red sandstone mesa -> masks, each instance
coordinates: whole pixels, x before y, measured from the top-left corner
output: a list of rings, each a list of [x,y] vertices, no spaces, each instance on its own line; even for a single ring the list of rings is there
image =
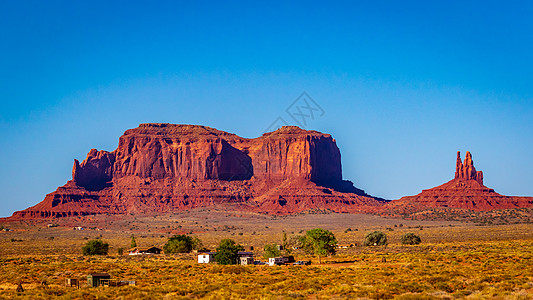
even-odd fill
[[[467,151],[465,161],[461,162],[460,151],[457,155],[455,178],[444,184],[427,190],[423,190],[420,194],[413,196],[407,196],[387,204],[385,208],[392,208],[410,212],[422,210],[429,208],[445,207],[486,211],[496,209],[503,209],[533,207],[533,197],[524,197],[506,196],[498,194],[492,189],[483,185],[483,172],[476,170],[473,162],[471,153]]]
[[[164,124],[142,124],[137,128],[128,130],[120,137],[117,149],[111,152],[91,150],[83,162],[74,161],[71,180],[54,192],[47,195],[42,202],[25,210],[13,213],[12,219],[72,216],[109,213],[113,214],[165,212],[224,204],[234,205],[238,209],[277,214],[295,213],[315,208],[328,209],[340,212],[364,212],[368,206],[380,206],[384,201],[367,196],[363,191],[355,188],[351,182],[342,180],[341,156],[335,141],[330,135],[288,126],[252,139],[242,138],[236,135],[204,126]]]

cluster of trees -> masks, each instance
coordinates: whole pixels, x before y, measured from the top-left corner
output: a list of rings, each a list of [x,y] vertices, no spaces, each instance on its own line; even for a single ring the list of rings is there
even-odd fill
[[[203,250],[203,246],[201,240],[198,238],[185,235],[174,235],[168,239],[167,243],[163,246],[164,254],[181,253],[188,253],[194,250]],[[82,251],[84,255],[107,255],[109,250],[109,244],[99,239],[95,239],[87,242],[85,246],[82,247]],[[131,239],[131,248],[138,247],[134,236],[132,234]],[[117,253],[121,256],[125,250],[122,248],[118,248]]]
[[[306,234],[301,236],[294,236],[289,239],[284,231],[283,235],[281,247],[275,244],[269,244],[264,247],[265,254],[264,255],[265,258],[277,257],[282,255],[282,248],[286,255],[291,254],[293,248],[303,249],[305,253],[317,255],[320,264],[322,257],[336,254],[337,241],[333,233],[327,230],[320,228],[316,228],[306,232]]]
[[[167,243],[163,246],[164,254],[181,253],[188,253],[194,250],[203,250],[203,245],[201,241],[198,237],[193,237],[186,235],[174,235],[168,239]]]
[[[264,248],[266,258],[282,256],[282,248],[288,256],[291,254],[292,248],[299,248],[304,250],[308,254],[313,254],[317,256],[320,264],[322,257],[336,254],[337,240],[332,232],[321,228],[315,228],[306,232],[303,236],[294,236],[289,239],[284,231],[283,235],[281,248],[275,244],[267,244]],[[206,249],[199,238],[186,235],[174,235],[168,239],[167,243],[163,246],[164,254],[181,253],[188,253],[194,250],[202,251]],[[236,264],[238,261],[238,251],[244,251],[244,247],[236,243],[230,239],[222,239],[216,250],[215,260],[220,264]],[[98,239],[88,241],[82,249],[84,255],[108,255],[109,244]],[[387,237],[382,231],[374,231],[366,234],[363,243],[366,246],[380,246],[387,245]],[[406,233],[401,238],[401,243],[408,245],[416,245],[421,243],[421,238],[413,233]],[[133,235],[131,238],[131,247],[134,248],[137,244]],[[119,248],[118,252],[122,255],[123,249]]]

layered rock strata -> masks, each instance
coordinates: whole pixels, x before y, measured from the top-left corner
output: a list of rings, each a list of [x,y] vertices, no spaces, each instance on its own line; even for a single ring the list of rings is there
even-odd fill
[[[142,124],[137,128],[128,130],[120,137],[117,149],[111,152],[92,149],[81,163],[74,159],[72,179],[52,193],[48,194],[42,202],[25,210],[16,212],[12,218],[33,218],[74,216],[94,214],[158,213],[224,204],[234,205],[239,209],[278,214],[288,214],[317,208],[343,212],[355,212],[364,211],[365,207],[382,205],[383,201],[371,197],[353,186],[351,182],[342,180],[341,156],[335,141],[330,135],[291,126],[287,126],[253,139],[248,139],[204,126],[165,124]]]

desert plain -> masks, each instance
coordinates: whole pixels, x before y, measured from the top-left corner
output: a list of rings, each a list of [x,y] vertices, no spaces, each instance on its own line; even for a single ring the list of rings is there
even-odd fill
[[[0,232],[0,299],[198,299],[405,299],[530,299],[533,292],[533,225],[527,222],[493,225],[465,220],[461,221],[432,220],[428,221],[397,219],[371,215],[338,213],[322,210],[287,216],[268,215],[249,212],[233,211],[229,208],[204,208],[174,213],[146,215],[101,215],[53,219],[57,227],[48,227],[50,220],[25,220],[2,224],[11,230]],[[312,264],[308,266],[229,265],[197,264],[196,253],[131,256],[118,254],[118,248],[129,249],[132,234],[139,247],[161,246],[174,234],[187,234],[198,237],[206,248],[213,249],[222,238],[231,238],[248,250],[252,248],[256,259],[266,261],[262,257],[264,244],[281,244],[283,232],[289,237],[303,234],[308,230],[317,227],[332,231],[341,245],[354,244],[354,248],[338,249],[336,254],[322,259],[321,265],[315,256],[296,250],[291,253],[298,260],[311,260]],[[87,287],[87,273],[109,273],[112,279],[135,281],[135,285],[116,287]],[[89,240],[98,238],[110,244],[109,254],[105,256],[83,256],[81,248]],[[365,233],[379,229],[387,235],[389,245],[371,247],[362,245]],[[401,245],[399,236],[412,231],[421,237],[422,243],[418,245]],[[80,279],[80,288],[64,286],[67,278]],[[19,285],[23,286],[23,292],[16,292]],[[78,226],[83,226],[84,230],[73,230]]]

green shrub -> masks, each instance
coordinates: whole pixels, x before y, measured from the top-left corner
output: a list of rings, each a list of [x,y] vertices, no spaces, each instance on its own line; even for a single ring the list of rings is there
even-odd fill
[[[407,245],[417,245],[421,243],[421,238],[413,233],[407,233],[401,236],[401,243]]]
[[[134,236],[132,234],[131,239],[131,248],[133,248],[137,247],[137,244]]]
[[[241,245],[237,244],[233,240],[229,239],[223,239],[220,243],[218,248],[216,250],[215,259],[218,264],[225,265],[237,264],[238,256],[238,251],[242,251],[245,249]]]
[[[168,241],[164,246],[163,249],[165,254],[178,253],[190,253],[193,248],[195,244],[195,240],[191,237],[186,235],[173,235],[175,236],[170,237]]]
[[[82,248],[83,254],[84,255],[106,255],[108,254],[109,244],[102,241],[103,240],[96,239],[95,240],[91,240],[87,242],[85,246]]]
[[[266,244],[264,248],[265,254],[264,252],[264,257],[267,258],[277,257],[281,256],[281,251],[279,250],[278,249],[276,244]]]
[[[363,245],[368,246],[377,246],[386,245],[387,243],[387,237],[383,232],[379,231],[372,231],[374,232],[367,233],[364,240]]]

